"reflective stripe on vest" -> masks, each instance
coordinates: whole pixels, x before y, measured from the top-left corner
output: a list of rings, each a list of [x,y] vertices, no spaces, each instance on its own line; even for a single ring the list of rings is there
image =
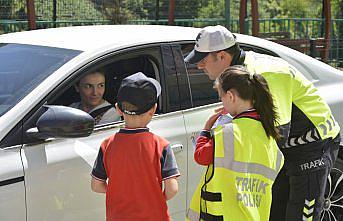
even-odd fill
[[[234,144],[234,137],[233,124],[228,124],[223,126],[222,131],[222,138],[224,146],[224,157],[215,157],[215,167],[222,167],[236,172],[243,173],[251,173],[258,174],[262,175],[267,178],[274,181],[281,167],[282,159],[283,157],[281,151],[278,150],[277,153],[276,168],[274,169],[268,167],[262,164],[255,163],[243,162],[235,161]],[[215,131],[215,137],[216,135],[217,131]]]
[[[327,136],[329,130],[330,132],[336,125],[335,119],[334,121],[332,114],[330,117],[330,119],[327,119],[325,123],[324,125],[324,123],[319,125],[319,126],[323,131],[323,135],[326,136]],[[331,122],[330,120],[331,118]]]

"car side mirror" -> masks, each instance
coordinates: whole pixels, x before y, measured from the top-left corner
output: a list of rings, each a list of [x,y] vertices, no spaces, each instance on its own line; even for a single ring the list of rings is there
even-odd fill
[[[64,106],[50,105],[45,105],[42,107],[47,109],[39,118],[36,124],[37,128],[32,128],[26,131],[27,135],[35,137],[40,139],[55,138],[70,138],[85,137],[90,135],[93,131],[95,122],[93,117],[87,113],[81,110],[69,107]]]

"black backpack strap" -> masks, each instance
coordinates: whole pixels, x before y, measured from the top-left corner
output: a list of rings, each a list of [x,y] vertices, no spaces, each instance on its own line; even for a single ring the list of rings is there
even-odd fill
[[[94,119],[95,117],[95,119],[100,117],[101,118],[103,114],[111,108],[113,107],[112,105],[108,105],[108,106],[103,107],[95,110],[89,113]]]

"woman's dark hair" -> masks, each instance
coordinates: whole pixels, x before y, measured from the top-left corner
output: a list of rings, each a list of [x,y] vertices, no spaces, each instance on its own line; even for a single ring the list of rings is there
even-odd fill
[[[104,69],[100,68],[102,69],[99,69],[94,71],[90,71],[85,74],[79,79],[78,80],[76,83],[77,86],[79,86],[81,79],[82,79],[87,76],[93,74],[101,74],[106,80],[106,76],[105,72],[106,73]]]
[[[236,66],[231,66],[222,73],[217,80],[217,84],[219,88],[224,92],[234,89],[238,94],[238,96],[244,100],[251,100],[254,107],[261,117],[261,121],[265,131],[268,137],[272,137],[277,140],[281,139],[280,138],[279,130],[277,128],[278,121],[278,117],[276,112],[276,108],[273,102],[273,99],[266,81],[262,75],[249,73],[249,71],[244,67],[240,65],[234,65]]]

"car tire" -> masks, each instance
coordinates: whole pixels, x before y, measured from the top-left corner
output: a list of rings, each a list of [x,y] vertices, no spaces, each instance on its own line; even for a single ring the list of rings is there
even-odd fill
[[[334,221],[343,220],[343,160],[338,158],[334,166],[329,175],[327,180],[328,180],[326,188],[325,196],[324,207],[323,211],[321,215],[321,221]]]

